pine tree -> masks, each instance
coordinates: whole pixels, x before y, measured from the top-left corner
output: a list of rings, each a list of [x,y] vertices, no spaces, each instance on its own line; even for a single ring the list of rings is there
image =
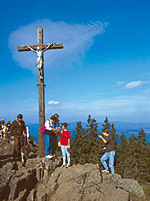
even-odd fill
[[[117,170],[118,174],[119,174],[124,178],[126,178],[130,173],[130,164],[128,160],[129,154],[129,144],[124,134],[122,133],[120,137],[120,142],[117,148],[118,152],[117,151],[118,159],[117,157],[118,161]]]
[[[100,157],[101,145],[101,141],[99,140],[97,135],[98,135],[98,124],[94,118],[92,119],[90,115],[89,116],[89,117],[87,121],[87,127],[86,131],[87,139],[86,149],[88,153],[88,162],[91,163],[98,163]]]
[[[105,129],[109,130],[111,125],[110,124],[107,117],[106,117],[104,121],[105,124],[102,124],[103,128],[107,128]]]
[[[98,131],[97,126],[98,128],[98,124],[94,118],[93,120],[89,114],[86,127],[87,126],[86,130],[83,128],[82,127],[81,122],[77,122],[77,126],[74,132],[73,136],[71,143],[71,162],[77,164],[94,163],[94,164],[99,162],[99,159],[103,153],[102,153],[103,151],[101,147],[102,143],[100,139],[97,139]]]
[[[138,142],[143,145],[146,146],[147,146],[146,134],[142,128],[141,129],[139,132],[139,135],[137,136],[138,138]]]
[[[149,158],[149,152],[150,154],[148,144],[146,138],[146,134],[142,128],[141,129],[139,132],[139,135],[137,137],[137,163],[138,173],[137,177],[143,180],[147,180],[150,181],[150,176],[149,161],[150,163]]]
[[[145,180],[150,181],[150,177],[149,160],[149,153],[148,155],[149,148],[147,143],[146,142],[146,136],[145,132],[141,129],[138,136],[133,135],[133,133],[131,137],[129,137],[129,147],[130,149],[129,154],[130,158],[127,160],[130,160],[131,168],[130,176],[132,175],[133,178],[139,181]]]
[[[130,170],[130,178],[132,178],[136,179],[137,177],[137,170],[138,172],[137,165],[137,157],[138,151],[137,147],[138,149],[137,144],[137,135],[136,137],[133,133],[129,138],[129,146],[128,161],[129,165],[128,167]]]
[[[84,130],[84,128],[82,128],[81,121],[77,122],[77,125],[75,129],[71,143],[71,162],[75,164],[84,164],[87,159],[85,152],[86,140],[86,134]]]

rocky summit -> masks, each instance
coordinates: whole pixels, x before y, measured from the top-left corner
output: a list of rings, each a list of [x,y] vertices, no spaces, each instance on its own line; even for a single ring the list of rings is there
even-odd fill
[[[136,180],[130,179],[122,179],[120,175],[116,174],[109,174],[103,173],[102,174],[98,164],[73,165],[69,168],[61,167],[62,162],[60,157],[56,157],[51,159],[44,157],[39,159],[37,156],[38,145],[34,143],[25,166],[25,168],[18,160],[16,164],[13,160],[13,149],[14,143],[13,141],[9,142],[0,142],[0,200],[3,201],[59,201],[130,201],[146,201],[146,199],[142,188]]]

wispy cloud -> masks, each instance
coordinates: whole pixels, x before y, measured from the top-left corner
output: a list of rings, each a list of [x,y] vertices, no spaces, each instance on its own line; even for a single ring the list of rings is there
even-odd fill
[[[123,81],[117,81],[116,85],[119,86],[121,86],[125,84],[125,82]]]
[[[90,113],[94,113],[96,114],[101,113],[101,115],[105,115],[105,113],[114,114],[112,115],[118,114],[122,115],[125,113],[129,113],[132,111],[136,110],[140,110],[144,108],[148,109],[146,110],[150,109],[150,106],[149,97],[139,96],[119,96],[121,97],[103,99],[90,101],[86,100],[82,100],[66,102],[61,103],[61,107],[60,105],[59,108],[56,109],[60,109],[66,111],[77,111]]]
[[[126,85],[124,88],[129,89],[141,86],[142,85],[149,84],[150,82],[150,81],[134,81],[132,82],[131,82],[127,84]]]
[[[150,93],[150,89],[146,89],[146,90],[140,92],[143,93]]]
[[[36,61],[36,54],[32,52],[17,52],[17,45],[26,45],[37,44],[37,28],[42,26],[44,34],[44,43],[53,43],[64,42],[64,49],[60,50],[52,50],[44,52],[46,66],[50,65],[53,62],[55,62],[55,66],[62,64],[67,65],[73,64],[71,63],[78,62],[84,55],[86,50],[93,44],[94,36],[98,35],[104,32],[104,28],[108,25],[105,23],[98,22],[87,24],[69,24],[65,22],[54,22],[45,18],[44,20],[39,20],[29,25],[20,27],[19,29],[11,33],[9,40],[9,47],[12,53],[13,58],[21,67],[31,69],[31,70],[35,69]]]
[[[48,105],[59,105],[61,103],[59,101],[51,100],[48,102]]]

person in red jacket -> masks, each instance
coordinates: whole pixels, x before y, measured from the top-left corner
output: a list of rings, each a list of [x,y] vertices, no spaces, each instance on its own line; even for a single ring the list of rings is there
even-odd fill
[[[66,167],[64,166],[69,167],[70,165],[70,150],[69,152],[70,148],[70,140],[71,136],[69,131],[67,129],[67,123],[63,123],[61,126],[63,130],[64,131],[62,131],[57,134],[60,136],[60,140],[61,146],[60,144],[62,154],[63,162],[63,163],[62,167]],[[67,156],[67,166],[66,163],[66,154]]]

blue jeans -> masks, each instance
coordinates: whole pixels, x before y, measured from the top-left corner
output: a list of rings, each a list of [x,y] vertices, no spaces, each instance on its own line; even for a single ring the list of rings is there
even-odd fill
[[[45,152],[47,156],[49,153],[49,143],[50,137],[47,135],[45,135]]]
[[[66,163],[66,154],[67,156],[67,161],[69,166],[70,164],[70,152],[67,151],[68,145],[60,145],[62,154],[63,161],[63,165],[67,164]]]
[[[46,155],[55,153],[57,146],[57,137],[54,132],[53,132],[46,130],[45,135],[46,133],[45,138],[45,151]]]
[[[106,152],[100,159],[100,160],[105,169],[108,170],[108,166],[107,165],[106,160],[109,159],[109,167],[111,171],[111,173],[114,173],[114,161],[115,151],[113,150],[114,151]]]

